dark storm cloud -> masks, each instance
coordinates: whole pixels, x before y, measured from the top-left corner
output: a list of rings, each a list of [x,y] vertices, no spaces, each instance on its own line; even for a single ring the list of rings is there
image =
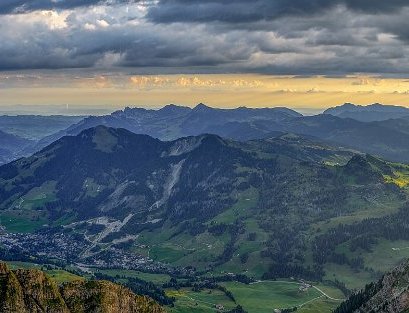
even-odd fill
[[[0,46],[0,70],[29,69],[35,69],[86,68],[100,66],[116,66],[145,68],[149,67],[163,68],[163,72],[167,72],[166,68],[207,67],[221,66],[247,60],[257,50],[256,46],[244,45],[241,39],[241,34],[232,34],[227,37],[223,36],[219,39],[214,36],[214,42],[204,42],[202,38],[203,30],[200,26],[190,28],[191,32],[186,32],[185,28],[180,26],[167,27],[141,24],[136,27],[129,25],[118,24],[111,27],[100,27],[92,30],[84,29],[85,23],[78,18],[70,16],[68,19],[72,25],[51,31],[47,25],[29,23],[20,29],[16,27],[12,30],[0,27],[0,39],[4,44]],[[34,35],[35,40],[15,40],[15,32]]]
[[[229,23],[248,23],[266,20],[273,20],[285,16],[305,16],[322,13],[326,10],[339,6],[344,6],[352,10],[372,14],[390,12],[396,11],[409,4],[407,0],[255,0],[251,1],[245,0],[160,0],[158,5],[151,8],[149,12],[148,16],[152,21],[160,23],[183,22],[210,22],[215,21]]]
[[[399,10],[401,8],[409,5],[408,0],[290,0],[255,0],[251,1],[245,0],[160,0],[157,5],[152,5],[148,15],[154,22],[195,22],[212,21],[235,22],[241,23],[275,19],[285,15],[308,15],[318,13],[338,5],[344,5],[350,9],[368,13],[381,13]],[[133,3],[142,2],[139,0],[2,0],[0,3],[0,14],[20,13],[38,10],[61,9],[70,9],[78,7],[83,7],[102,4],[113,5],[120,3]],[[144,4],[155,3],[151,0],[145,0]]]
[[[45,0],[0,0],[0,70],[18,69],[100,68],[107,69],[117,67],[135,68],[146,73],[201,73],[254,73],[312,75],[343,75],[353,73],[407,73],[409,69],[409,21],[409,2],[396,0],[215,0],[162,0],[158,1],[114,0],[73,0],[69,1]]]
[[[100,4],[130,3],[139,1],[137,0],[76,0],[0,0],[0,14],[4,14],[19,13],[28,12],[36,10],[66,9],[73,9],[73,8],[89,6]]]

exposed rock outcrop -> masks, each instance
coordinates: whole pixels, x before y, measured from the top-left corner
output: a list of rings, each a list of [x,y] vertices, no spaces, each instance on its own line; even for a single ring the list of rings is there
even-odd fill
[[[0,312],[3,313],[163,313],[166,311],[148,297],[136,295],[126,288],[122,286],[106,281],[77,281],[64,284],[59,286],[41,271],[36,269],[27,269],[10,270],[5,263],[0,263]]]
[[[368,285],[362,290],[353,295],[338,308],[334,313],[398,313],[409,312],[409,260],[399,266],[389,273],[383,276],[383,278],[377,282]]]

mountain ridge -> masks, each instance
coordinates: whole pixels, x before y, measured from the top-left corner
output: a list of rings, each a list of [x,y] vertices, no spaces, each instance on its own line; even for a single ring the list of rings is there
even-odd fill
[[[152,300],[144,296],[138,296],[134,294],[128,289],[110,282],[104,281],[76,281],[63,284],[59,286],[41,271],[36,269],[24,269],[10,270],[5,263],[0,263],[0,312],[7,313],[27,313],[42,312],[65,313],[90,313],[94,312],[107,313],[163,313],[166,311]]]
[[[251,118],[266,120],[271,116],[278,120],[302,115],[290,109],[282,108],[272,108],[252,109],[243,107],[236,109],[218,109],[199,104],[196,108],[183,107],[175,105],[168,105],[158,110],[139,108],[127,108],[114,112],[110,115],[97,117],[89,117],[71,126],[65,130],[45,138],[38,143],[37,147],[43,147],[52,142],[65,135],[75,135],[85,129],[101,125],[105,125],[110,127],[125,128],[136,133],[142,133],[165,140],[173,140],[182,137],[196,135],[203,133],[212,133],[212,129],[217,123],[221,124],[233,122],[247,121]],[[170,119],[163,126],[163,119]],[[207,114],[209,114],[217,120],[209,118]],[[149,125],[147,123],[157,123],[158,125]],[[205,126],[210,122],[212,126]],[[176,123],[173,127],[170,123]],[[175,117],[179,120],[174,121]],[[207,108],[202,110],[201,107]]]
[[[74,136],[86,129],[101,125],[116,128],[124,128],[132,132],[140,134],[146,134],[162,140],[169,140],[206,133],[216,134],[225,138],[242,141],[267,138],[273,134],[288,133],[294,133],[305,136],[312,136],[325,141],[333,145],[339,145],[366,153],[374,154],[392,161],[409,162],[409,146],[407,138],[409,134],[409,118],[401,113],[409,110],[402,107],[391,107],[378,104],[366,107],[357,106],[350,104],[328,110],[321,114],[313,116],[304,116],[290,109],[281,107],[273,108],[251,108],[241,107],[234,109],[219,109],[200,104],[193,108],[170,104],[158,110],[128,107],[103,116],[89,116],[65,129],[43,138],[37,142],[26,145],[23,149],[14,149],[12,156],[3,151],[0,155],[8,154],[3,163],[10,161],[19,157],[31,155],[64,136]],[[350,107],[369,118],[365,119],[340,114]],[[370,117],[374,109],[382,118],[375,119]],[[394,115],[390,117],[386,111],[392,110]],[[331,112],[342,111],[339,115]]]
[[[385,105],[378,103],[371,104],[366,106],[351,104],[353,103],[346,103],[342,105],[330,108],[329,108],[324,111],[324,114],[328,114],[336,116],[343,118],[352,118],[361,121],[367,122],[382,121],[390,119],[394,119],[403,118],[409,117],[409,108],[401,106],[389,105]]]
[[[388,120],[364,122],[350,117],[343,118],[329,114],[322,114],[314,116],[303,116],[291,110],[285,108],[259,109],[240,108],[234,109],[217,109],[208,107],[203,104],[200,109],[181,107],[174,105],[157,110],[150,110],[138,108],[128,108],[115,112],[108,116],[90,117],[76,124],[65,130],[43,139],[36,146],[26,150],[27,154],[40,149],[65,135],[76,135],[85,129],[101,125],[117,128],[124,128],[136,133],[143,133],[162,140],[172,140],[183,137],[199,135],[203,133],[213,133],[229,139],[242,141],[265,138],[274,133],[295,133],[301,135],[313,136],[330,144],[340,145],[367,153],[374,154],[393,161],[404,162],[409,162],[409,144],[407,138],[409,131],[409,119]]]

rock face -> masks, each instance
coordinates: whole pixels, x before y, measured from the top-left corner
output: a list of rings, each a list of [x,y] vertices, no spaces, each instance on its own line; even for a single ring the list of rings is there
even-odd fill
[[[353,295],[336,310],[335,313],[400,313],[409,312],[409,260],[399,266],[389,273],[376,283],[372,283],[368,285],[361,291]]]
[[[59,286],[45,275],[42,271],[34,269],[24,270],[10,270],[5,263],[0,263],[0,312],[3,313],[163,313],[166,311],[152,300],[146,297],[133,294],[129,289],[106,281],[80,281],[68,283]]]

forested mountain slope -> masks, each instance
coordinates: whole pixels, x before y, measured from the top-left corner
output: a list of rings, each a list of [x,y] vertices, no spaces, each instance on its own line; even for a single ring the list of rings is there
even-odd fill
[[[3,255],[41,258],[45,255],[73,262],[85,262],[102,266],[147,266],[151,261],[203,270],[223,270],[248,271],[254,275],[268,278],[293,276],[314,279],[323,279],[327,265],[334,262],[366,272],[362,257],[339,252],[338,248],[344,244],[360,247],[370,247],[377,244],[377,238],[405,239],[406,206],[408,166],[389,163],[374,157],[336,148],[295,135],[287,134],[274,138],[244,142],[237,142],[210,135],[182,138],[174,141],[164,142],[145,135],[137,135],[123,129],[116,129],[101,126],[83,131],[77,136],[63,138],[34,155],[0,167],[0,217],[6,231],[21,233],[2,236]],[[386,223],[376,221],[379,216],[390,216]],[[347,219],[359,224],[340,224],[338,220]],[[373,241],[365,239],[373,231],[376,237]],[[354,243],[355,236],[363,239]],[[35,232],[28,236],[23,232]]]

